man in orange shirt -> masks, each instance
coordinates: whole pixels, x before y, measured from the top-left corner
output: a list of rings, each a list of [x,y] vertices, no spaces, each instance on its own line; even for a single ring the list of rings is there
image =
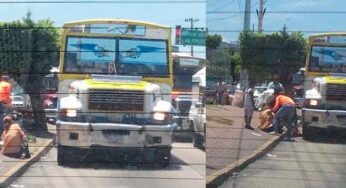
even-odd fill
[[[3,75],[1,76],[0,87],[0,102],[1,102],[5,103],[7,107],[11,107],[11,94],[12,86],[10,82],[8,81],[10,80],[8,76],[7,75]]]
[[[281,122],[284,121],[287,129],[286,135],[286,139],[291,142],[292,133],[293,123],[295,116],[296,110],[294,101],[289,97],[282,94],[282,90],[279,88],[275,88],[274,91],[275,101],[275,105],[272,109],[272,110],[275,114],[273,122],[274,132],[271,132],[271,134],[279,134],[279,130],[281,129]]]

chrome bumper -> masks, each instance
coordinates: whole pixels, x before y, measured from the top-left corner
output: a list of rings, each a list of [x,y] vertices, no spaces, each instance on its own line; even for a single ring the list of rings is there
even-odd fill
[[[106,123],[97,123],[69,122],[57,120],[57,128],[58,144],[62,146],[70,146],[84,148],[89,148],[93,146],[118,147],[143,147],[166,146],[170,146],[173,141],[173,134],[177,127],[176,123],[165,125],[134,125],[128,124]]]
[[[47,118],[52,118],[57,119],[58,111],[58,109],[56,108],[54,109],[44,109],[46,117]]]
[[[339,128],[346,128],[346,111],[340,110],[333,110],[313,109],[303,108],[302,110],[302,114],[303,122],[308,125],[313,127],[326,128],[330,128],[334,127]]]

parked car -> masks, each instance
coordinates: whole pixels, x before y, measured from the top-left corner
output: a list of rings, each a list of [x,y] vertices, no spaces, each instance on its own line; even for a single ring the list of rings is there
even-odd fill
[[[264,106],[271,100],[269,99],[273,99],[273,95],[274,91],[273,89],[267,89],[265,90],[257,96],[255,100],[254,99],[255,103],[255,109],[259,111],[261,111]]]
[[[203,149],[205,146],[205,141],[206,119],[206,113],[205,96],[203,95],[194,95],[193,98],[192,104],[189,113],[189,123],[192,131],[192,138],[194,147]],[[198,93],[203,94],[205,90],[206,86],[205,79],[206,72],[206,68],[203,68],[193,76],[193,87],[192,89],[194,93]]]
[[[255,86],[254,89],[254,99],[255,101],[258,97],[260,95],[265,91],[267,90],[267,87],[263,86]]]
[[[23,96],[17,95],[11,95],[12,107],[14,108],[23,107],[25,106],[24,101],[24,100]]]

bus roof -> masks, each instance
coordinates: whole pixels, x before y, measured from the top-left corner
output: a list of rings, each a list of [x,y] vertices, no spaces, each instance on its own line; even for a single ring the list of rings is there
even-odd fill
[[[140,21],[136,20],[118,19],[85,19],[87,20],[82,20],[70,22],[68,22],[64,24],[64,28],[67,27],[76,26],[78,25],[104,23],[126,23],[124,24],[128,23],[135,24],[152,27],[155,28],[169,29],[169,27],[163,25],[155,24],[153,23]]]
[[[328,33],[324,33],[314,34],[309,37],[317,37],[332,36],[339,36],[346,35],[346,32],[332,32]]]

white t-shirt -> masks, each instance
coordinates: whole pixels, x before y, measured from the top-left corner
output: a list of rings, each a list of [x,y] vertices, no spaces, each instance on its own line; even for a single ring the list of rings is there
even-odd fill
[[[250,92],[254,92],[253,91],[251,88],[247,88],[245,91],[244,96],[245,94],[244,99],[244,108],[253,108],[254,105],[251,99],[252,95],[251,97]]]

